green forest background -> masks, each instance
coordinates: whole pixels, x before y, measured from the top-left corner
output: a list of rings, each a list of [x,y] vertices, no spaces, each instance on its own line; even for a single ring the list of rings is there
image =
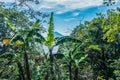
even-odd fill
[[[106,14],[96,13],[97,17],[93,19],[90,21],[85,21],[84,23],[80,23],[79,25],[75,27],[70,36],[56,37],[54,34],[54,14],[55,13],[51,12],[50,16],[42,13],[42,12],[31,10],[28,5],[29,9],[25,9],[21,10],[20,11],[18,7],[22,6],[25,3],[21,1],[19,5],[13,4],[12,4],[10,8],[8,8],[3,4],[5,3],[0,3],[0,80],[120,80],[120,45],[120,8],[112,9],[106,11]],[[104,4],[108,6],[110,6],[115,3],[111,1],[113,0],[104,0]],[[46,20],[49,16],[48,30],[47,30],[43,27],[43,23],[47,23]],[[47,37],[43,37],[42,33],[47,32]],[[55,47],[59,48],[58,49],[55,54],[54,51]],[[46,49],[48,49],[48,53],[44,53]],[[44,46],[45,46],[49,47],[45,49]],[[38,4],[38,1],[34,3]]]

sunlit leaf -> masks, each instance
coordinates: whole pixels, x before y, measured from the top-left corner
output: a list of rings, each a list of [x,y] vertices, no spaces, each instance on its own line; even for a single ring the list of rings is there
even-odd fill
[[[15,30],[15,26],[13,26],[13,25],[6,17],[4,18],[7,23],[12,30]]]
[[[47,46],[52,47],[54,44],[54,31],[53,18],[53,12],[52,12],[50,17],[48,29],[47,42]]]
[[[92,45],[88,46],[88,49],[96,50],[101,51],[101,47],[100,49],[99,45]]]

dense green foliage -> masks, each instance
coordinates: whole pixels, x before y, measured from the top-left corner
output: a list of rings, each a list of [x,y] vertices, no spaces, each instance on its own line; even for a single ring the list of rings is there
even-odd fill
[[[0,8],[1,9],[0,16],[0,80],[5,80],[3,79],[10,80],[119,80],[120,78],[120,67],[119,69],[120,63],[119,64],[120,58],[120,8],[118,8],[114,10],[108,10],[106,14],[97,14],[98,17],[88,22],[87,20],[84,24],[81,23],[75,27],[70,36],[56,37],[54,35],[54,16],[53,12],[51,13],[48,25],[47,36],[48,37],[44,37],[41,33],[45,31],[44,30],[42,26],[42,22],[39,17],[39,19],[34,18],[32,19],[36,21],[32,21],[26,14],[29,14],[23,12],[12,9],[7,9],[2,6]],[[111,0],[105,0],[107,4],[108,4],[112,5]],[[17,13],[17,16],[13,16],[16,15]]]
[[[116,74],[114,74],[114,71],[116,71],[117,65],[113,67],[110,65],[114,63],[114,60],[119,59],[120,49],[119,44],[120,46],[120,19],[120,10],[118,7],[116,10],[112,10],[108,11],[106,15],[100,14],[98,14],[98,17],[93,19],[92,21],[88,22],[84,23],[86,24],[81,24],[75,28],[71,35],[76,38],[81,40],[83,42],[87,41],[86,45],[82,48],[88,55],[89,53],[89,64],[91,65],[91,69],[93,70],[94,75],[94,80],[95,80],[100,77],[101,77],[106,80],[107,80],[111,79],[116,80]],[[117,80],[119,80],[118,78]]]

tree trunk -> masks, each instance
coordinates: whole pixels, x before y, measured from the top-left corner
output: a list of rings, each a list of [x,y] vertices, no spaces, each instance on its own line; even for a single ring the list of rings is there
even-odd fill
[[[18,62],[17,65],[19,70],[20,76],[22,79],[20,80],[25,80],[24,72],[22,66],[20,62]]]
[[[69,79],[72,80],[72,73],[71,62],[69,62]]]
[[[60,73],[59,67],[58,69],[58,80],[61,80]]]
[[[53,66],[53,61],[54,57],[53,59],[52,49],[49,49],[50,55],[49,53],[50,61],[50,69],[52,77],[52,80],[55,80],[55,78]]]
[[[48,76],[49,78],[48,73],[47,71],[47,74],[45,76],[45,80],[48,80]]]
[[[28,56],[26,52],[26,51],[25,49],[24,57],[25,63],[25,67],[26,75],[27,79],[25,80],[31,80],[30,67],[29,68]]]
[[[78,77],[78,67],[76,67],[74,73],[74,80],[79,80]]]

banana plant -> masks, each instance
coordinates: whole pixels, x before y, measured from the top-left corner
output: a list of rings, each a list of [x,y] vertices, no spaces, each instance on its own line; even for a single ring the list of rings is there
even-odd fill
[[[10,22],[6,17],[5,20],[11,29],[16,33],[13,37],[9,39],[5,39],[3,40],[3,44],[8,44],[19,47],[20,46],[23,48],[24,52],[23,56],[24,54],[24,60],[25,66],[24,64],[25,68],[26,78],[25,77],[23,74],[25,73],[22,71],[21,71],[22,77],[23,80],[31,80],[31,73],[29,64],[28,60],[28,56],[27,51],[29,47],[29,41],[30,43],[33,39],[37,39],[35,38],[37,37],[41,38],[41,42],[42,41],[42,37],[40,33],[38,32],[41,30],[38,29],[39,25],[39,20],[37,20],[33,26],[32,30],[26,31],[24,32],[26,32],[25,36],[22,36],[22,34],[25,34],[16,30],[15,25],[14,27],[12,23],[10,23]],[[16,63],[18,64],[19,70],[23,70],[22,69],[22,67],[20,63],[20,62]]]
[[[43,45],[47,46],[49,50],[49,54],[50,66],[51,67],[50,70],[52,78],[51,80],[56,80],[55,77],[55,75],[53,67],[54,60],[53,49],[55,47],[66,42],[70,42],[68,41],[75,42],[82,42],[78,40],[70,37],[69,36],[59,37],[61,38],[56,38],[54,35],[54,29],[53,18],[53,14],[55,13],[51,12],[50,19],[49,20],[48,33],[46,38],[45,38],[41,36],[40,38],[36,38],[36,41],[42,44]]]
[[[73,75],[72,70],[73,65],[74,67],[74,80],[79,80],[78,77],[78,69],[81,62],[82,62],[87,58],[88,54],[85,54],[81,56],[80,55],[82,54],[77,53],[77,49],[78,49],[84,44],[80,43],[78,44],[71,50],[67,49],[65,53],[54,54],[54,56],[58,59],[65,59],[65,61],[67,61],[68,68],[69,70],[68,69],[69,73],[69,79],[72,80],[73,80],[72,73]],[[75,56],[79,56],[81,57],[79,58],[81,59],[76,59]]]
[[[18,78],[18,76],[15,76],[16,75],[18,74],[15,71],[17,70],[16,67],[18,67],[18,72],[20,73],[18,75],[19,75],[19,79],[22,79],[25,80],[24,71],[21,62],[20,62],[20,56],[21,56],[19,53],[16,52],[13,52],[16,51],[16,49],[13,51],[13,50],[11,51],[11,49],[13,49],[13,46],[8,44],[10,44],[10,38],[8,39],[7,38],[3,40],[3,44],[4,44],[4,46],[11,47],[11,49],[7,49],[4,52],[2,52],[2,54],[0,54],[0,57],[1,59],[8,60],[9,62],[8,62],[9,64],[7,64],[8,66],[7,67],[8,67],[8,71],[11,71],[11,69],[9,70],[10,67],[9,66],[14,66],[14,73],[12,72],[12,73],[10,73],[8,72],[8,74],[14,74],[15,73],[15,75],[9,77],[10,80],[14,76],[14,79]],[[4,68],[3,71],[1,72],[1,75],[4,71],[7,68]],[[15,43],[14,46],[17,46],[18,45],[18,43]],[[17,66],[16,65],[17,64]],[[17,44],[17,45],[16,44]],[[4,61],[3,61],[4,62]],[[5,67],[5,66],[4,66]],[[15,66],[16,66],[16,67]]]
[[[30,43],[33,38],[35,41],[36,42],[38,42],[48,47],[49,51],[50,68],[52,79],[53,80],[55,80],[55,76],[53,66],[54,61],[53,50],[54,47],[64,43],[65,42],[70,42],[68,41],[75,42],[82,42],[78,40],[70,37],[69,36],[65,36],[60,38],[55,38],[54,36],[54,32],[53,17],[53,12],[52,12],[50,17],[48,29],[48,33],[46,38],[45,38],[39,33],[38,24],[37,26],[38,22],[37,20],[33,27],[35,28],[31,29],[33,30],[27,31],[26,37],[22,36],[22,33],[16,31],[16,28],[10,23],[8,19],[5,19],[11,29],[16,32],[16,34],[10,41],[11,44],[15,45],[16,42],[19,42],[22,47],[23,47],[24,51],[24,55],[25,69],[26,75],[28,80],[31,80],[31,76],[29,67],[28,58],[27,52],[26,52],[29,45],[29,41]]]

